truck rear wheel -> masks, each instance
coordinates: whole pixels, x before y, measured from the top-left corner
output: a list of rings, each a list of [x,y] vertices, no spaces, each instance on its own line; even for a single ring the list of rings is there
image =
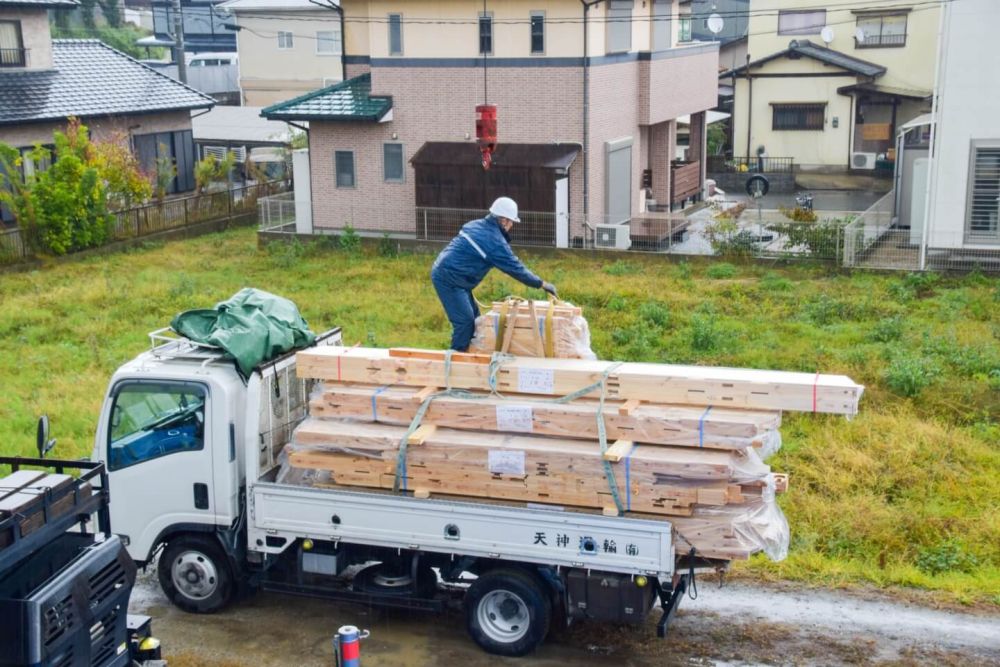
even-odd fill
[[[475,642],[490,654],[516,657],[523,656],[533,651],[542,643],[548,632],[551,619],[551,603],[543,583],[538,578],[527,572],[514,569],[504,569],[489,572],[479,577],[470,587],[465,596],[465,608],[468,631]]]
[[[225,607],[231,599],[234,591],[233,580],[227,559],[221,548],[210,538],[198,535],[184,535],[171,540],[160,556],[158,566],[158,577],[164,593],[178,607],[191,613],[212,613]]]

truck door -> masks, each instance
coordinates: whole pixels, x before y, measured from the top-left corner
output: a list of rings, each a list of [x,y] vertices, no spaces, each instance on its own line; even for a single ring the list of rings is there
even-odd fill
[[[126,380],[115,385],[112,391],[103,452],[110,475],[110,513],[114,532],[128,537],[129,553],[137,560],[146,560],[156,538],[164,529],[177,524],[215,524],[215,512],[212,490],[213,460],[205,435],[211,431],[210,391],[206,385],[194,382],[174,381]]]

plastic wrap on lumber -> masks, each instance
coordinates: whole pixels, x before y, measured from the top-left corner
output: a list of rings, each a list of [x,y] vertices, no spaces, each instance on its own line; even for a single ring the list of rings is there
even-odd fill
[[[780,447],[780,413],[773,411],[745,411],[723,408],[708,410],[702,407],[641,404],[623,412],[622,401],[606,401],[603,411],[607,437],[611,440],[629,440],[642,443],[725,449],[757,448],[758,453],[770,455]],[[442,396],[431,402],[421,423],[456,429],[513,432],[594,440],[598,438],[597,413],[599,402],[594,399],[579,399],[569,403],[559,404],[529,395],[511,395],[500,398],[481,392],[470,398]],[[321,383],[314,389],[310,402],[310,415],[326,418],[344,418],[398,425],[409,425],[420,407],[419,389],[403,386],[376,386],[339,383]]]
[[[567,304],[555,306],[552,310],[552,322],[548,323],[549,311],[549,301],[534,301],[534,316],[526,301],[520,300],[506,305],[506,314],[502,316],[505,304],[501,302],[493,302],[491,310],[477,318],[474,336],[470,344],[470,352],[491,353],[507,342],[506,352],[520,356],[551,356],[556,358],[597,359],[591,348],[589,327],[579,308]]]
[[[509,452],[523,456],[525,466],[543,465],[552,474],[564,466],[566,470],[575,471],[585,464],[603,468],[603,459],[597,442],[550,437],[463,431],[439,427],[421,445],[408,447],[408,461],[425,462],[429,465],[438,460],[453,463],[469,459],[480,461],[490,452]],[[663,478],[706,480],[754,481],[765,478],[771,470],[752,450],[730,451],[667,446],[636,445],[627,457],[631,475],[647,474]],[[386,451],[394,454],[407,428],[400,426],[339,420],[308,418],[294,431],[293,442],[336,451],[360,452],[367,456],[383,456]]]
[[[641,363],[515,357],[502,360],[495,372],[496,389],[500,393],[524,393],[554,396],[567,395],[600,381],[607,372],[606,398],[746,409],[784,410],[854,415],[864,388],[843,375]],[[393,358],[386,349],[326,346],[300,351],[297,356],[298,377],[344,382],[418,386],[445,386],[486,391],[490,389],[491,366],[487,364],[452,362],[447,378],[444,352],[438,352],[440,359]]]

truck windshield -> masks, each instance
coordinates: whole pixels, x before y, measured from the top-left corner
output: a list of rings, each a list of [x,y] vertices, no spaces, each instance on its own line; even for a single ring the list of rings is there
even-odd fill
[[[135,383],[119,386],[114,397],[108,441],[109,445],[108,460],[110,469],[115,470],[172,453],[202,449],[204,444],[205,388],[191,384],[163,384]]]

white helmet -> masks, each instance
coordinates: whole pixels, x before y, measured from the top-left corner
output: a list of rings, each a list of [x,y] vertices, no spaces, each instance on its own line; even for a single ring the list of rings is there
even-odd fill
[[[494,201],[489,210],[490,213],[498,217],[506,218],[516,223],[520,221],[518,214],[518,208],[516,202],[512,199],[508,197],[500,197]]]

